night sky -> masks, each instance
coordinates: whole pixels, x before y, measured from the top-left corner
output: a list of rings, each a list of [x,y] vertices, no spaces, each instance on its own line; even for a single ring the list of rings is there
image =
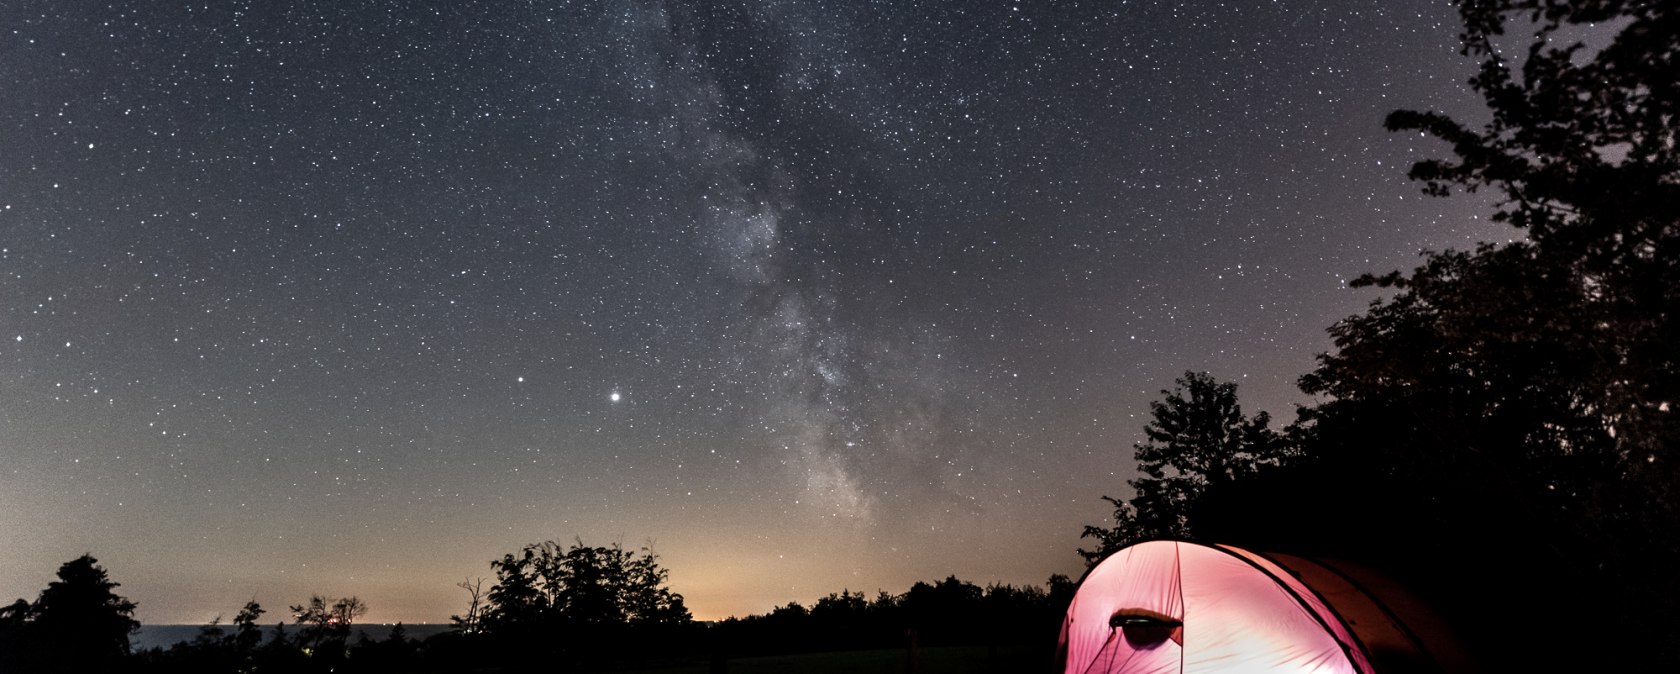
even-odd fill
[[[1111,512],[1101,495],[1123,495],[1150,401],[1188,368],[1239,382],[1246,407],[1292,420],[1296,379],[1329,344],[1324,328],[1375,297],[1344,284],[1359,273],[1414,266],[1417,252],[1510,237],[1475,199],[1425,199],[1403,173],[1414,159],[1446,152],[1438,143],[1380,129],[1388,110],[1419,106],[1479,119],[1451,5],[1440,1],[938,2],[86,2],[10,0],[0,10],[0,600],[33,599],[61,562],[93,552],[150,624],[205,621],[254,598],[275,610],[315,593],[366,599],[372,621],[442,622],[466,605],[456,581],[490,574],[488,561],[537,540],[654,547],[698,619],[743,615],[844,589],[902,592],[915,580],[1033,583],[1081,569],[1078,532]]]

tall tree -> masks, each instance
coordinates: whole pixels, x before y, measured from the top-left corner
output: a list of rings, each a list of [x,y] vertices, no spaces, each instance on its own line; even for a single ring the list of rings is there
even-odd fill
[[[24,633],[28,641],[23,646],[38,653],[33,659],[50,671],[104,671],[114,668],[130,651],[130,634],[139,628],[139,622],[133,618],[135,603],[115,593],[118,583],[110,580],[106,570],[89,554],[62,564],[57,573],[57,580],[50,583],[30,608]]]
[[[1289,445],[1269,427],[1270,417],[1265,411],[1246,417],[1238,404],[1236,383],[1218,381],[1206,373],[1187,372],[1177,380],[1175,390],[1162,390],[1164,399],[1151,403],[1151,421],[1143,428],[1147,439],[1133,446],[1140,477],[1127,482],[1135,494],[1127,500],[1104,496],[1114,507],[1114,527],[1087,526],[1082,536],[1098,540],[1095,549],[1079,551],[1091,565],[1115,550],[1139,541],[1157,538],[1189,538],[1194,535],[1190,514],[1207,492],[1254,475],[1264,468],[1281,464],[1289,457]]]
[[[1680,619],[1654,608],[1648,598],[1680,594],[1680,451],[1680,159],[1680,3],[1634,0],[1459,0],[1464,54],[1481,62],[1471,84],[1489,106],[1491,121],[1477,129],[1436,112],[1401,110],[1387,117],[1388,129],[1434,136],[1449,143],[1452,157],[1420,161],[1409,172],[1433,196],[1488,190],[1500,197],[1494,219],[1516,226],[1526,238],[1506,244],[1426,254],[1424,264],[1409,272],[1361,277],[1355,285],[1388,289],[1390,296],[1330,328],[1335,347],[1300,384],[1324,401],[1304,414],[1306,446],[1325,471],[1389,482],[1384,518],[1410,535],[1388,535],[1395,540],[1448,537],[1471,559],[1501,554],[1488,541],[1531,549],[1525,560],[1556,558],[1555,574],[1595,588],[1591,600],[1620,616],[1614,638],[1642,643],[1633,658],[1680,660]]]
[[[1398,110],[1386,120],[1390,130],[1423,132],[1451,143],[1454,158],[1419,161],[1409,173],[1432,195],[1489,189],[1503,197],[1493,218],[1524,230],[1527,240],[1466,253],[1434,253],[1415,272],[1363,278],[1360,283],[1395,289],[1399,294],[1332,328],[1338,346],[1303,383],[1306,390],[1347,400],[1389,395],[1402,386],[1472,391],[1479,416],[1506,414],[1513,406],[1531,418],[1517,427],[1524,450],[1558,457],[1600,452],[1665,510],[1678,513],[1680,380],[1680,145],[1680,4],[1626,0],[1461,0],[1463,52],[1482,61],[1472,84],[1494,114],[1480,131],[1435,112]],[[1617,29],[1597,52],[1565,35]],[[1533,32],[1525,49],[1509,49],[1508,27]]]

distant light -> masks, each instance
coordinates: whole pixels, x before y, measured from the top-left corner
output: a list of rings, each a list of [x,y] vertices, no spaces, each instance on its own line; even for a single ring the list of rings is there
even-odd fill
[[[620,393],[616,392],[612,392],[609,396],[609,400],[612,402],[618,402],[622,399]]]
[[[524,377],[521,376],[516,378],[516,382],[521,383],[525,381]]]

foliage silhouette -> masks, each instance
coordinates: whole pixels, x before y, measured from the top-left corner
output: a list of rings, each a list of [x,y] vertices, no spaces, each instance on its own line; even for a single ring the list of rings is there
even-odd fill
[[[1459,534],[1467,551],[1492,557],[1491,541],[1546,541],[1534,557],[1532,582],[1563,576],[1584,587],[1580,597],[1624,618],[1598,636],[1643,644],[1610,656],[1629,664],[1680,660],[1680,620],[1649,601],[1680,592],[1680,439],[1680,198],[1680,4],[1670,2],[1465,0],[1460,5],[1464,53],[1482,62],[1473,84],[1494,115],[1477,131],[1438,113],[1401,110],[1386,119],[1390,130],[1423,132],[1451,143],[1453,158],[1420,161],[1409,172],[1432,195],[1489,189],[1501,196],[1494,218],[1522,229],[1528,239],[1464,252],[1430,253],[1415,271],[1360,278],[1358,285],[1391,289],[1395,294],[1330,329],[1336,346],[1302,382],[1302,389],[1329,399],[1306,414],[1318,452],[1344,467],[1355,450],[1378,472],[1405,479],[1414,493],[1405,501],[1486,529],[1474,536]],[[1605,25],[1616,35],[1596,52],[1571,37]],[[1507,30],[1529,32],[1526,49],[1511,49]]]
[[[527,545],[517,554],[511,553],[492,563],[498,582],[488,591],[484,625],[487,632],[507,631],[516,625],[546,623],[618,625],[683,624],[692,621],[680,595],[672,592],[665,586],[669,573],[657,564],[657,556],[644,548],[640,554],[625,550],[618,543],[608,547],[587,547],[579,540],[568,549],[551,541]]]
[[[295,624],[301,627],[296,644],[310,657],[326,660],[336,660],[344,657],[348,651],[348,642],[354,623],[367,612],[369,606],[354,596],[341,598],[331,602],[319,595],[313,595],[306,603],[289,607]]]
[[[56,577],[32,604],[20,599],[0,611],[0,661],[7,671],[82,672],[115,669],[130,653],[129,635],[140,625],[133,617],[136,604],[113,592],[120,584],[110,580],[106,570],[89,554],[60,565]]]
[[[997,584],[982,587],[950,576],[933,584],[919,582],[899,596],[881,590],[872,600],[847,590],[820,598],[808,609],[795,601],[764,614],[725,620],[712,629],[713,648],[731,657],[758,656],[851,650],[934,647],[990,647],[995,662],[997,646],[1038,651],[1045,663],[1050,662],[1061,620],[1073,595],[1074,583],[1065,576],[1051,576],[1048,589]]]
[[[261,630],[257,622],[265,611],[256,600],[246,602],[234,619],[235,632],[230,638],[230,644],[237,655],[243,660],[248,661],[263,641]]]
[[[1108,496],[1102,497],[1114,506],[1114,527],[1087,526],[1081,538],[1095,538],[1099,544],[1093,549],[1078,551],[1092,565],[1110,553],[1135,542],[1157,538],[1190,538],[1193,534],[1190,513],[1208,490],[1251,477],[1264,469],[1280,465],[1288,459],[1292,450],[1280,435],[1269,428],[1270,417],[1265,411],[1247,418],[1237,403],[1237,384],[1217,381],[1206,373],[1185,372],[1172,391],[1162,390],[1165,399],[1151,403],[1152,419],[1144,430],[1148,440],[1135,445],[1135,456],[1142,476],[1127,483],[1135,493],[1127,502]]]
[[[1061,617],[1075,586],[1066,576],[1052,576],[1048,589],[995,584],[982,588],[951,576],[934,584],[918,583],[901,596],[882,591],[872,600],[848,590],[818,599],[809,611],[795,602],[762,615],[705,626],[693,622],[675,594],[665,587],[666,573],[652,553],[631,553],[618,547],[588,548],[580,543],[569,549],[541,543],[497,561],[508,584],[535,587],[539,596],[565,597],[571,588],[550,588],[544,578],[521,584],[539,566],[567,584],[595,583],[579,602],[557,601],[548,606],[607,606],[599,597],[612,596],[612,624],[602,622],[598,613],[525,631],[503,622],[499,632],[455,630],[416,642],[399,623],[381,640],[363,633],[350,642],[351,628],[368,608],[355,596],[332,600],[319,596],[290,607],[296,630],[281,621],[266,635],[258,623],[267,612],[255,600],[244,603],[228,625],[217,616],[191,641],[129,653],[128,633],[139,624],[131,617],[135,605],[111,591],[117,587],[90,555],[63,565],[56,581],[33,604],[22,599],[0,609],[0,672],[130,672],[134,674],[230,674],[234,673],[355,674],[527,670],[598,671],[629,667],[719,665],[736,656],[927,646],[990,646],[993,665],[1028,655],[1048,662]],[[545,649],[514,637],[535,637],[563,647]],[[49,632],[72,624],[92,627],[63,635]],[[997,651],[1000,646],[1016,649],[1002,658]],[[528,550],[533,563],[521,565]]]
[[[23,671],[28,664],[24,648],[27,642],[25,633],[32,608],[26,600],[19,598],[13,603],[0,609],[0,671]]]
[[[481,631],[509,663],[567,662],[577,666],[591,666],[632,644],[658,644],[660,648],[678,649],[694,638],[693,622],[681,596],[667,588],[668,573],[650,550],[630,551],[617,544],[605,547],[588,547],[579,540],[567,548],[552,541],[530,544],[491,563],[497,581],[484,595],[485,604],[477,618]]]
[[[1680,618],[1650,598],[1680,596],[1680,423],[1680,157],[1680,3],[1621,0],[1459,0],[1464,54],[1481,62],[1471,85],[1485,100],[1492,120],[1477,130],[1437,112],[1400,110],[1387,117],[1389,130],[1429,135],[1449,143],[1451,158],[1420,161],[1409,172],[1431,196],[1487,190],[1499,195],[1494,218],[1520,228],[1526,239],[1461,251],[1429,252],[1413,271],[1362,276],[1352,285],[1387,291],[1365,311],[1330,327],[1334,347],[1299,384],[1318,399],[1289,431],[1303,458],[1284,469],[1214,487],[1180,511],[1200,535],[1272,549],[1279,546],[1382,562],[1455,614],[1476,617],[1463,625],[1510,669],[1614,668],[1680,661]],[[1556,605],[1591,605],[1618,619],[1570,625],[1580,642],[1640,644],[1587,656],[1583,648],[1537,651],[1498,635],[1549,632]],[[1496,635],[1481,624],[1492,605],[1511,623]],[[1573,36],[1591,36],[1596,51]]]

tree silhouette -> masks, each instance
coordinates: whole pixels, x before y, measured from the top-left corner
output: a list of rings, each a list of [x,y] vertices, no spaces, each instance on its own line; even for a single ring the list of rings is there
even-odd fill
[[[733,657],[869,649],[905,648],[911,653],[922,647],[987,647],[992,671],[1004,671],[1030,664],[1039,664],[1050,659],[1059,626],[1073,595],[1076,584],[1065,576],[1051,576],[1048,588],[994,584],[982,587],[952,576],[933,583],[918,582],[901,595],[880,590],[872,600],[846,589],[818,599],[808,608],[797,601],[776,607],[769,613],[725,620],[708,631],[716,649]],[[1000,647],[1020,652],[1025,658],[1012,665],[1010,656],[1000,654]]]
[[[19,598],[13,603],[0,609],[0,671],[22,671],[26,665],[26,655],[23,651],[26,637],[25,632],[32,608],[26,600]]]
[[[644,655],[650,643],[676,649],[692,620],[681,595],[667,588],[668,573],[650,550],[628,551],[620,545],[593,548],[578,541],[568,548],[549,541],[529,545],[492,563],[497,581],[485,595],[486,603],[478,617],[483,633],[510,666],[552,666],[557,661],[585,669],[603,658],[619,657],[626,646],[639,642]]]
[[[485,606],[485,594],[482,577],[460,582],[455,585],[469,593],[469,601],[467,611],[461,615],[452,615],[450,619],[455,630],[463,634],[476,634],[482,630],[482,619]]]
[[[1363,277],[1357,284],[1393,288],[1399,294],[1331,328],[1337,347],[1303,383],[1304,390],[1344,401],[1407,398],[1453,401],[1455,418],[1468,424],[1494,420],[1498,437],[1481,443],[1484,450],[1561,465],[1543,467],[1539,487],[1568,495],[1606,517],[1620,517],[1625,506],[1600,500],[1601,492],[1635,491],[1663,514],[1645,525],[1680,525],[1680,422],[1680,215],[1680,89],[1673,74],[1680,66],[1680,5],[1659,2],[1531,0],[1466,0],[1460,3],[1465,54],[1482,60],[1473,84],[1494,115],[1485,127],[1476,131],[1439,113],[1401,110],[1386,119],[1390,130],[1423,132],[1452,143],[1454,158],[1420,161],[1409,172],[1433,195],[1492,189],[1503,197],[1493,218],[1523,229],[1529,239],[1466,253],[1436,253],[1410,274]],[[1563,35],[1602,23],[1624,27],[1597,53]],[[1534,31],[1526,50],[1499,49],[1508,23]],[[1448,405],[1437,404],[1418,412],[1430,416]],[[1599,485],[1580,484],[1585,469]],[[1520,52],[1520,69],[1506,56]]]
[[[487,593],[487,609],[481,617],[487,631],[508,630],[520,624],[553,623],[623,625],[688,623],[691,619],[680,594],[672,593],[666,585],[669,573],[657,564],[657,556],[644,548],[640,555],[617,544],[607,547],[589,547],[578,541],[568,549],[550,541],[526,546],[518,555],[510,554],[492,563],[498,581]]]
[[[1582,640],[1600,636],[1643,645],[1609,657],[1680,661],[1680,619],[1649,600],[1680,595],[1680,422],[1680,101],[1680,3],[1624,0],[1459,0],[1464,54],[1481,62],[1471,83],[1487,104],[1492,120],[1476,129],[1436,112],[1400,110],[1386,118],[1389,130],[1427,134],[1451,144],[1451,158],[1418,161],[1409,172],[1432,195],[1488,190],[1499,196],[1494,219],[1520,228],[1525,240],[1429,254],[1412,272],[1360,277],[1353,285],[1387,289],[1391,295],[1330,328],[1335,347],[1300,384],[1324,401],[1304,412],[1300,438],[1315,467],[1266,493],[1280,501],[1307,484],[1352,486],[1337,498],[1319,491],[1318,500],[1337,502],[1353,536],[1365,531],[1368,549],[1399,557],[1407,541],[1430,540],[1457,550],[1461,559],[1491,559],[1521,548],[1525,562],[1499,579],[1501,598],[1520,606],[1535,585],[1561,576],[1586,589],[1581,596],[1624,618],[1613,628],[1582,624]],[[1299,518],[1269,515],[1248,525],[1275,527]],[[1246,507],[1272,500],[1250,492]],[[1590,34],[1596,50],[1576,38]],[[1233,500],[1227,515],[1245,507]]]
[[[904,595],[900,604],[907,625],[916,631],[919,644],[923,646],[945,646],[958,643],[962,636],[976,634],[982,618],[981,605],[985,592],[980,586],[958,579],[953,575],[932,585],[922,582],[915,583]]]
[[[302,626],[298,638],[298,645],[313,657],[336,658],[345,655],[348,640],[355,622],[368,611],[367,605],[355,596],[341,598],[329,604],[327,598],[314,594],[305,604],[290,606],[295,624]]]
[[[1187,538],[1193,535],[1190,513],[1207,492],[1250,477],[1266,467],[1281,465],[1290,455],[1289,445],[1269,427],[1270,416],[1263,411],[1251,417],[1244,416],[1237,401],[1236,384],[1218,382],[1206,373],[1185,372],[1172,391],[1163,390],[1164,399],[1151,403],[1152,420],[1144,428],[1147,440],[1133,446],[1141,477],[1128,481],[1135,494],[1127,501],[1104,496],[1114,507],[1114,527],[1087,526],[1082,536],[1098,540],[1096,549],[1079,551],[1091,565],[1116,550],[1139,541],[1155,538]]]
[[[17,627],[21,637],[17,643],[24,669],[38,667],[46,671],[106,671],[114,668],[130,651],[129,635],[140,625],[132,616],[137,605],[114,592],[119,584],[110,580],[106,571],[91,555],[84,555],[60,566],[56,577],[25,612],[21,600],[6,610],[7,631]]]
[[[234,619],[235,632],[230,638],[236,652],[247,658],[252,653],[261,645],[263,640],[260,627],[257,621],[265,611],[256,600],[251,600],[244,605]]]

